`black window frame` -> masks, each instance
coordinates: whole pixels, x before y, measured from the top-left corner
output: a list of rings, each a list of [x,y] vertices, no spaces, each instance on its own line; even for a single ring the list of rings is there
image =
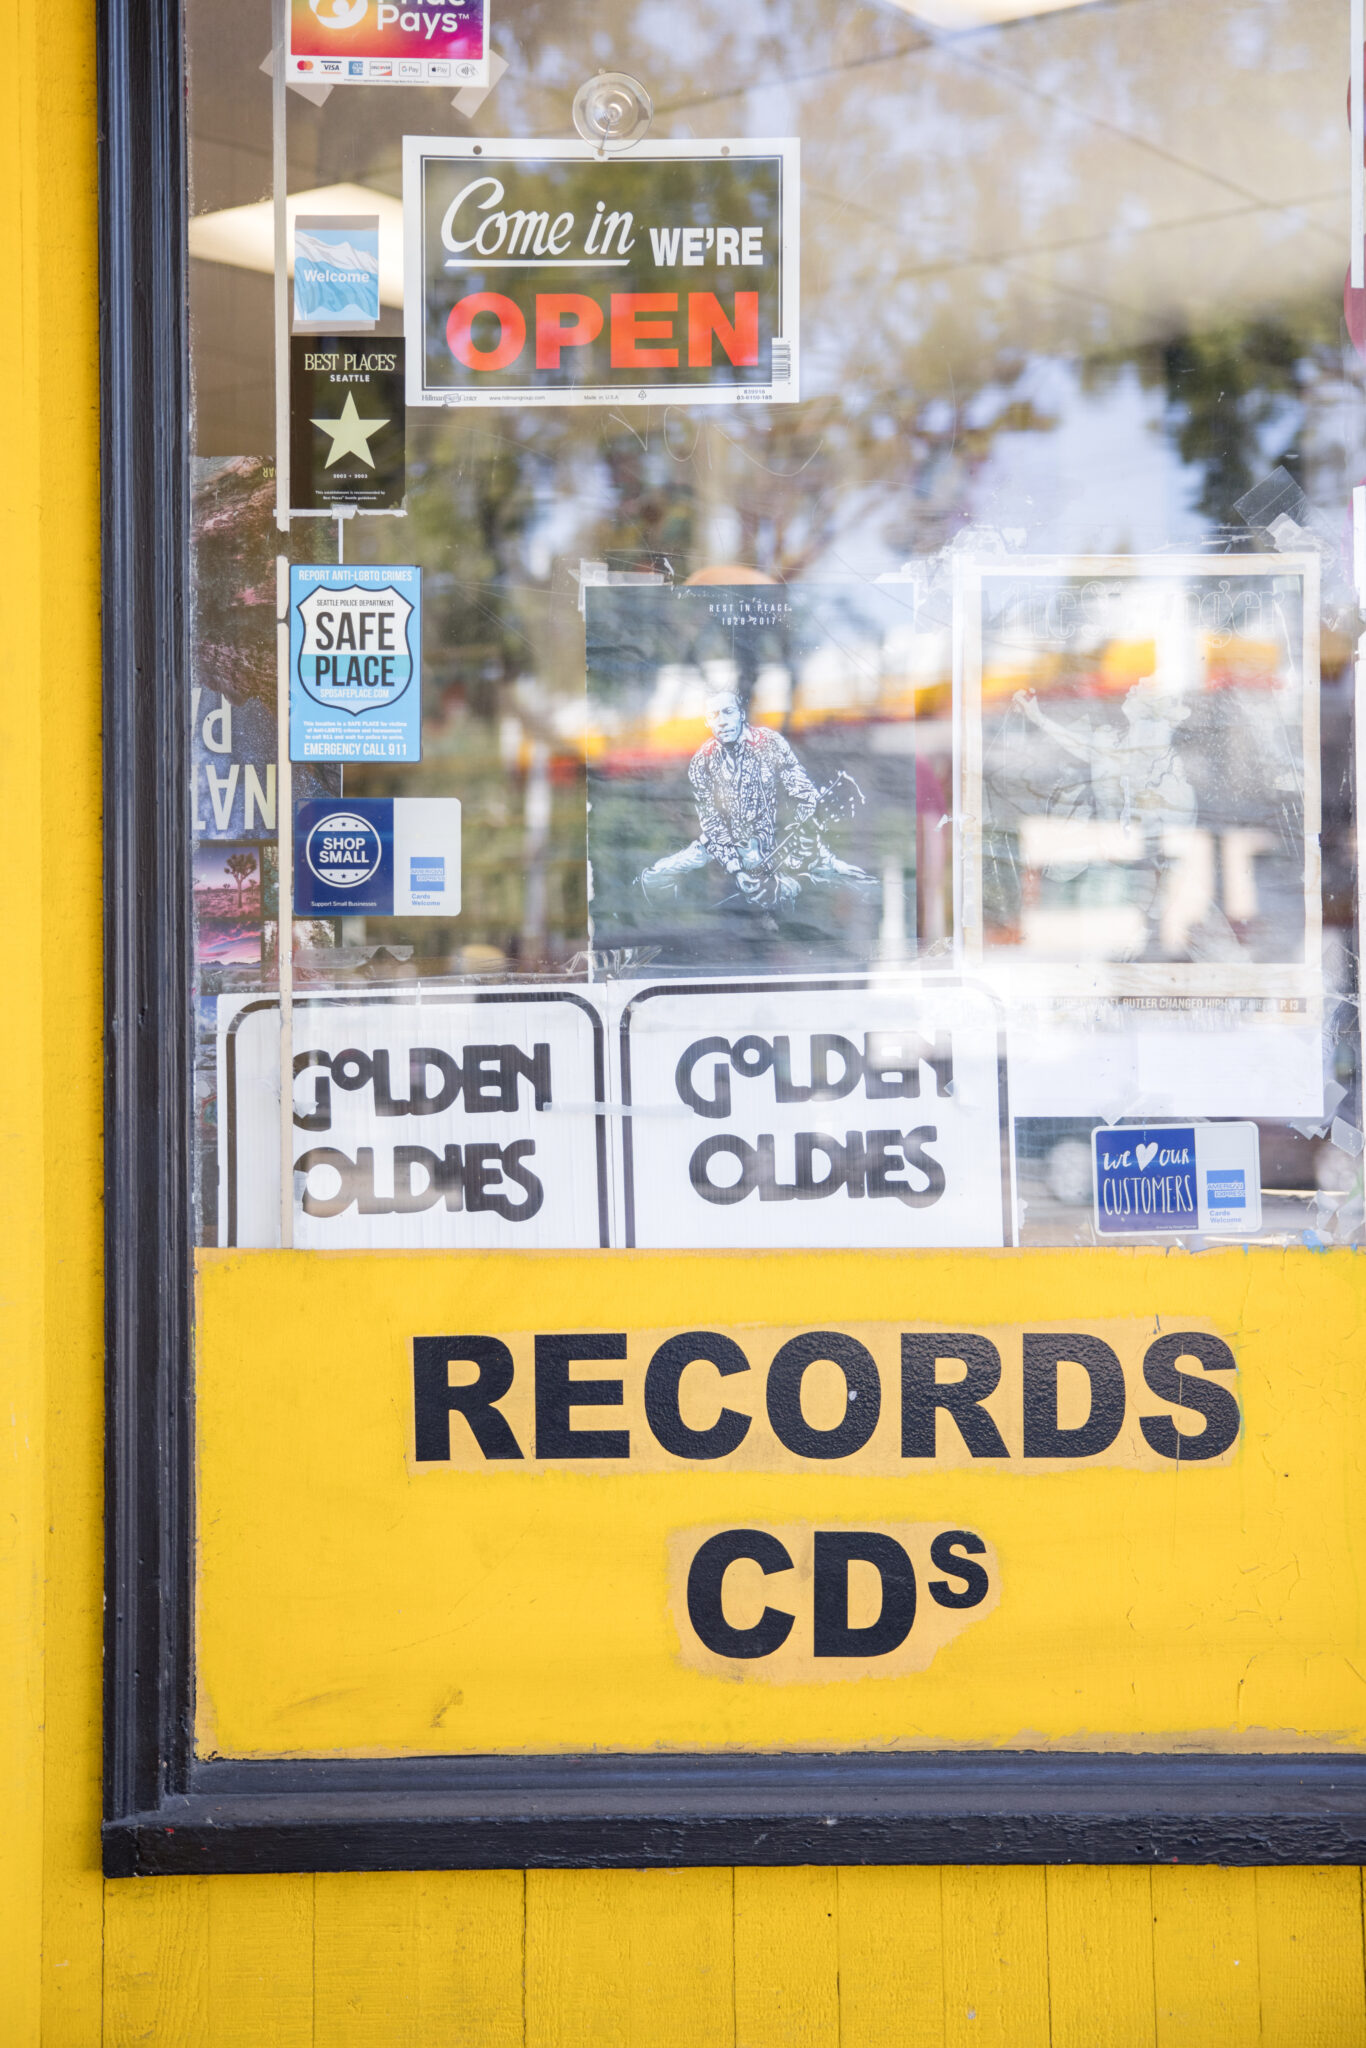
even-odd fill
[[[100,260],[105,741],[107,1426],[104,1868],[107,1874],[731,1864],[1150,1862],[1253,1864],[1366,1862],[1366,1757],[1346,1755],[1182,1755],[1001,1752],[454,1757],[413,1760],[196,1762],[192,1745],[193,1364],[192,1360],[190,899],[187,866],[187,293],[184,54],[178,0],[101,0],[99,11]]]

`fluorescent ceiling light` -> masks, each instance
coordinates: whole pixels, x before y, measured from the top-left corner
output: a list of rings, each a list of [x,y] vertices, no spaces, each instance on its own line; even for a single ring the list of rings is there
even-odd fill
[[[1082,4],[1087,4],[1087,0],[894,0],[894,3],[929,26],[951,31],[969,30],[1032,18]]]
[[[403,302],[402,209],[401,200],[356,184],[343,183],[287,196],[286,211],[289,227],[287,261],[291,276],[293,269],[293,224],[297,213],[354,215],[367,212],[379,217],[379,294],[382,305],[401,308]],[[266,200],[193,217],[188,224],[188,251],[193,258],[269,274],[274,272],[274,202]]]

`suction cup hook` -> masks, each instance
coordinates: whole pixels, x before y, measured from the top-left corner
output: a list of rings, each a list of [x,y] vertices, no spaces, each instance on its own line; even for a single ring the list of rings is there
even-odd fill
[[[605,156],[609,150],[623,150],[640,141],[648,131],[653,117],[653,105],[649,94],[638,80],[623,73],[599,73],[581,86],[574,99],[572,112],[576,130],[585,141],[595,145],[599,156]]]

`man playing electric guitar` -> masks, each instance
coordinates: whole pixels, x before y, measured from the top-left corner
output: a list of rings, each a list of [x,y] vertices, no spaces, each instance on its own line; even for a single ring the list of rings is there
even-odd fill
[[[644,895],[652,905],[677,900],[685,876],[715,865],[733,878],[738,896],[727,899],[764,910],[795,903],[806,880],[817,886],[843,885],[867,891],[878,886],[863,870],[836,859],[822,838],[820,826],[829,822],[829,800],[839,789],[840,809],[863,801],[850,777],[839,776],[826,790],[818,790],[783,735],[748,723],[736,693],[722,689],[708,700],[705,715],[712,736],[693,757],[687,770],[698,815],[699,835],[689,846],[654,863],[638,877]],[[797,805],[797,818],[780,840],[778,831],[780,791]]]

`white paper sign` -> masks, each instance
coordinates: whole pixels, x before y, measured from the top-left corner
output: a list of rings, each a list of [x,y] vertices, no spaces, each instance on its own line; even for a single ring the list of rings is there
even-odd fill
[[[1020,1118],[1047,1117],[1156,1118],[1253,1116],[1272,1119],[1323,1117],[1323,1004],[1320,997],[1152,995],[1116,991],[1117,971],[1052,976],[1054,987],[1046,987],[1042,972],[983,970],[982,977],[998,994],[1009,1020],[1013,1114]]]
[[[393,800],[394,914],[399,915],[458,916],[461,905],[461,805],[456,798],[397,798]]]
[[[294,1245],[301,1249],[404,1248],[595,1248],[608,1242],[608,1153],[605,1120],[592,1109],[605,1094],[605,1034],[597,1006],[576,991],[500,991],[478,989],[425,994],[296,995],[293,1007]],[[276,999],[233,997],[219,1004],[220,1243],[265,1247],[279,1242],[279,1013]]]
[[[995,1006],[986,994],[955,980],[880,987],[859,983],[661,985],[640,990],[625,1004],[619,1033],[623,1106],[623,1240],[628,1245],[657,1248],[758,1248],[999,1246],[1013,1240],[1005,1066]]]

